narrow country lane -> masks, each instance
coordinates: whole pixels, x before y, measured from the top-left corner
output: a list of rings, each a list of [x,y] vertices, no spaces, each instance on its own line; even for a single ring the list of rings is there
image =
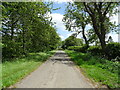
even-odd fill
[[[79,70],[80,69],[76,68],[72,61],[70,61],[70,59],[64,51],[58,50],[60,51],[57,51],[55,55],[50,58],[36,70],[29,75],[25,78],[13,86],[15,86],[17,88],[94,88],[94,86],[89,82],[88,81],[82,74]]]

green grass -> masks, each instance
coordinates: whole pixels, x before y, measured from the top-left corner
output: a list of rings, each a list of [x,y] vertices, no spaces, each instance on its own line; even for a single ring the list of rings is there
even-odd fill
[[[73,52],[75,51],[66,50],[66,54],[67,52],[68,54],[76,64],[84,70],[86,75],[90,78],[96,81],[96,82],[100,82],[102,84],[106,85],[110,88],[120,88],[120,82],[118,78],[118,76],[119,78],[118,73],[120,73],[118,69],[119,66],[120,68],[120,63],[118,62],[114,62],[106,60],[96,56],[92,56],[91,54],[87,53]]]
[[[33,71],[43,63],[47,58],[53,54],[54,54],[54,51],[50,51],[52,52],[42,53],[44,52],[36,53],[30,53],[27,57],[15,59],[11,61],[7,61],[3,63],[2,64],[2,88],[9,87],[9,86],[14,84],[23,78],[31,72]]]

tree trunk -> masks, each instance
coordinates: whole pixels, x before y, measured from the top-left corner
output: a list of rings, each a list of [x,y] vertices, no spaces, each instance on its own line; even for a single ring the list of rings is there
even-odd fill
[[[107,12],[108,8],[109,8],[111,4],[110,2],[104,13],[102,13],[102,8],[101,10],[102,6],[102,3],[99,4],[99,8],[98,8],[96,3],[94,3],[94,9],[95,7],[98,13],[98,18],[97,15],[96,11],[94,11],[90,6],[89,8],[89,4],[88,6],[84,1],[84,5],[86,10],[90,16],[92,20],[93,27],[95,31],[95,32],[97,35],[100,41],[101,45],[103,51],[105,51],[106,44],[105,40],[106,30],[104,25],[105,19]]]
[[[101,45],[103,52],[105,50],[106,44],[104,36],[100,35],[102,36],[99,36],[99,38]]]
[[[99,26],[98,27],[97,22],[94,16],[92,18],[93,25],[93,29],[94,27],[95,32],[97,35],[100,41],[103,52],[104,51],[106,46],[105,37],[105,30],[103,26],[103,24],[102,22],[100,26],[102,27],[100,29]],[[101,31],[101,32],[100,33],[100,31]]]
[[[85,27],[82,27],[82,34],[85,41],[85,43],[88,47],[89,45],[88,41],[85,35]]]

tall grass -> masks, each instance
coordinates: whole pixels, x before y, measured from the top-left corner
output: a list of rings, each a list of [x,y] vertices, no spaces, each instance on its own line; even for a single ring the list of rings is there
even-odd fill
[[[76,64],[84,70],[87,76],[93,79],[97,82],[99,82],[103,84],[108,86],[110,88],[120,88],[120,84],[119,75],[118,73],[120,73],[118,69],[120,66],[120,62],[114,62],[106,60],[107,59],[100,58],[96,56],[92,56],[91,54],[87,53],[83,53],[67,50],[66,51],[68,54]]]
[[[53,51],[44,53],[43,52],[37,53],[30,53],[27,57],[15,59],[11,61],[7,60],[6,62],[2,63],[2,88],[9,87],[9,86],[14,84],[23,78],[38,67],[50,56],[56,52],[51,52]]]

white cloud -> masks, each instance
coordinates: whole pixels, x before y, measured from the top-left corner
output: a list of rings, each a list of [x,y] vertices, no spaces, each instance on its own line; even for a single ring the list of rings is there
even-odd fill
[[[110,21],[114,23],[115,21],[115,25],[118,25],[118,14],[119,13],[115,14],[111,17],[110,16]],[[118,42],[118,34],[114,33],[109,33],[107,39],[108,41],[109,36],[111,36],[114,42]]]
[[[64,24],[62,20],[64,16],[62,14],[58,13],[51,13],[53,14],[49,14],[47,15],[52,17],[52,22],[53,22],[57,23],[55,25],[57,29],[57,33],[58,32],[60,37],[61,37],[62,40],[64,40],[70,36],[73,32],[68,32],[70,31],[64,30],[66,29]]]
[[[68,34],[64,35],[66,34],[62,35],[58,35],[61,37],[62,41],[64,40],[73,34],[73,32],[68,32]]]
[[[118,25],[118,14],[115,15],[114,14],[111,18],[110,16],[110,21],[112,22],[116,22],[116,25]]]
[[[86,30],[88,30],[92,28],[92,25],[88,24],[87,26],[86,24]]]
[[[111,36],[114,42],[118,42],[118,34],[113,33],[109,33],[107,36],[107,40],[106,38],[107,41],[110,35]]]
[[[81,33],[76,37],[78,38],[82,38],[83,37]]]
[[[68,37],[72,35],[73,33],[74,32],[70,32],[70,33],[66,35]]]
[[[65,30],[65,27],[62,21],[62,20],[64,16],[61,14],[57,13],[53,13],[49,15],[52,17],[52,22],[53,22],[57,23],[55,24],[57,28],[57,29],[61,30]]]
[[[58,35],[61,37],[62,41],[66,39],[65,38],[63,35]]]
[[[81,33],[77,35],[77,38],[82,38],[82,33]],[[72,34],[76,32],[70,32],[70,33],[66,35],[68,37],[72,35]]]

